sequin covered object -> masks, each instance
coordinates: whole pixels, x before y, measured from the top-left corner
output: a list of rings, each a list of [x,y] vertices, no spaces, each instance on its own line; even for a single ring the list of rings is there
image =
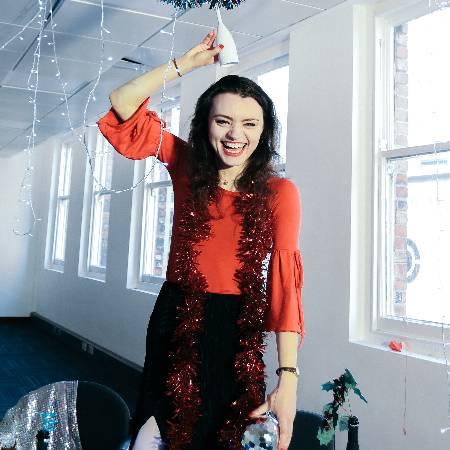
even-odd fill
[[[249,425],[245,431],[241,442],[243,450],[278,450],[278,421],[275,415],[270,410],[266,414],[266,419],[261,423]]]
[[[241,440],[246,427],[255,421],[249,417],[250,412],[264,402],[266,384],[263,358],[266,334],[264,324],[269,305],[266,293],[266,280],[264,275],[267,270],[267,257],[272,247],[273,225],[273,215],[268,205],[268,195],[256,193],[242,193],[234,199],[235,212],[241,216],[242,231],[238,244],[237,256],[241,264],[234,274],[242,295],[242,304],[238,319],[239,341],[239,349],[235,358],[234,368],[240,394],[230,405],[229,413],[216,438],[229,450],[242,450]],[[170,450],[181,450],[190,443],[195,425],[201,414],[201,403],[198,370],[198,344],[203,322],[204,305],[207,289],[207,281],[197,268],[196,259],[198,252],[195,248],[195,244],[207,239],[211,230],[209,223],[202,211],[196,210],[192,200],[188,196],[180,222],[180,239],[176,251],[176,260],[180,262],[177,268],[177,279],[186,294],[184,304],[179,307],[177,318],[178,322],[173,339],[175,351],[168,353],[171,366],[166,384],[167,395],[172,397],[173,405],[173,417],[169,422],[167,437]],[[213,200],[214,196],[210,194],[208,199]]]
[[[76,450],[82,450],[78,427],[76,412],[76,404],[78,381],[63,381],[44,386],[23,396],[16,405],[8,410],[0,423],[0,448],[13,448],[17,450],[36,450],[36,436],[39,431],[45,430],[49,432],[48,450],[61,450],[65,449]]]

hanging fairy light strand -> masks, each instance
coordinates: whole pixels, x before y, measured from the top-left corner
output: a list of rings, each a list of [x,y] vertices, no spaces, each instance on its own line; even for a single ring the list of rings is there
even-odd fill
[[[37,117],[36,100],[39,81],[39,70],[41,51],[41,42],[45,25],[45,21],[43,16],[46,16],[46,5],[44,6],[42,0],[38,0],[38,12],[22,29],[19,33],[2,45],[2,49],[6,47],[11,41],[19,36],[19,40],[24,29],[37,18],[39,18],[39,33],[37,39],[36,49],[34,50],[32,67],[27,81],[27,85],[29,90],[33,89],[33,97],[30,97],[29,102],[33,104],[33,120],[30,134],[26,136],[27,140],[27,146],[24,150],[27,156],[26,167],[19,189],[19,209],[23,211],[28,209],[32,223],[23,230],[20,230],[20,220],[17,214],[15,218],[15,224],[13,227],[14,234],[21,236],[32,236],[36,223],[42,219],[37,216],[33,203],[32,186],[34,166],[33,165],[33,152],[35,145],[35,125],[38,120]],[[34,74],[35,80],[33,85],[31,80]]]
[[[51,26],[51,42],[46,43],[53,48],[53,58],[56,68],[56,77],[60,80],[69,128],[75,133],[70,114],[66,89],[67,85],[62,76],[56,48],[56,42],[54,29],[57,25],[53,19],[53,11],[51,3],[48,12],[47,10],[50,0],[46,0],[45,7],[43,0],[38,0],[39,12],[24,26],[23,30],[3,44],[1,48],[4,48],[22,33],[25,28],[37,18],[41,18],[39,22],[40,26],[33,63],[28,80],[28,89],[34,89],[34,96],[29,98],[29,103],[33,103],[33,118],[30,137],[28,135],[28,147],[24,149],[28,157],[24,176],[20,187],[19,198],[19,203],[29,207],[31,223],[24,232],[14,225],[13,232],[18,236],[32,236],[36,223],[42,219],[37,217],[32,198],[32,173],[34,169],[32,163],[35,138],[35,131],[37,120],[37,93],[39,81],[39,66],[42,38],[48,36],[43,34],[45,27],[45,23],[49,21]],[[105,187],[96,177],[94,169],[95,156],[91,157],[86,138],[86,119],[88,106],[91,98],[95,99],[94,93],[103,70],[104,52],[104,37],[103,32],[110,33],[103,25],[104,13],[104,2],[101,0],[101,24],[100,28],[101,42],[101,55],[99,69],[94,85],[89,94],[84,110],[83,116],[82,133],[76,136],[87,156],[93,179],[101,191],[107,190],[111,193],[117,194],[133,190],[148,178],[153,172],[162,143],[163,133],[163,123],[160,124],[160,138],[157,150],[150,169],[132,186],[125,189],[116,190]],[[174,48],[175,29],[178,13],[175,13],[172,25],[172,31],[169,33],[172,37],[169,61],[163,76],[163,87],[160,104],[162,113],[163,104],[167,101],[174,100],[166,95],[167,75],[172,63]],[[34,84],[29,83],[32,75],[37,76]],[[20,224],[20,220],[17,215],[15,219],[16,225]]]
[[[16,39],[19,38],[19,40],[23,40],[23,37],[21,36],[25,29],[27,29],[30,24],[37,18],[41,16],[40,15],[41,8],[39,8],[39,11],[34,15],[32,19],[31,19],[24,25],[23,26],[21,30],[4,43],[0,46],[0,50],[2,50],[8,45]]]

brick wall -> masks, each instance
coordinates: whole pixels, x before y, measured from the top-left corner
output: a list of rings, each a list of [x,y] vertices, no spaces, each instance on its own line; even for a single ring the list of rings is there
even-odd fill
[[[396,316],[406,316],[407,284],[407,254],[406,250],[407,232],[408,186],[408,160],[398,160],[392,165],[395,167],[394,174],[395,215],[394,219],[393,236],[394,253],[393,264],[393,311]],[[408,146],[408,27],[406,23],[395,28],[394,37],[394,53],[395,57],[394,74],[394,144],[396,148]]]

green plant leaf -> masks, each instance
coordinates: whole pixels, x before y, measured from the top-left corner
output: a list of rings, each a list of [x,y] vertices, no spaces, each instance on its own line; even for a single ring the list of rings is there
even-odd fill
[[[344,380],[346,387],[354,387],[357,385],[356,381],[351,373],[348,369],[345,369],[344,378]]]
[[[322,384],[322,390],[329,391],[334,389],[335,385],[335,384],[331,382],[326,382],[328,383]]]
[[[317,437],[320,443],[320,445],[326,445],[330,443],[335,433],[335,431],[332,427],[328,430],[323,430],[321,427],[318,432]]]
[[[364,396],[363,396],[361,392],[358,388],[355,388],[353,389],[355,394],[365,402],[368,403]]]

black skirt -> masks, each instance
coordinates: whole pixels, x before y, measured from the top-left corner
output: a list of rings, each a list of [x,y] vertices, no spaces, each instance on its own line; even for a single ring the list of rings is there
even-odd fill
[[[199,362],[200,392],[202,403],[202,415],[197,422],[189,448],[194,450],[211,449],[219,450],[224,448],[218,444],[216,434],[225,419],[230,404],[239,394],[239,388],[234,378],[234,361],[239,344],[237,321],[240,309],[241,295],[207,293],[203,329],[199,342]],[[183,292],[180,285],[166,281],[163,285],[157,299],[148,325],[146,341],[146,355],[137,404],[132,421],[133,444],[141,427],[150,417],[154,416],[164,443],[166,443],[167,421],[172,415],[172,407],[170,399],[165,394],[166,389],[165,382],[169,369],[168,353],[171,348],[171,339],[177,324],[176,317],[176,306],[181,305],[184,299]]]

